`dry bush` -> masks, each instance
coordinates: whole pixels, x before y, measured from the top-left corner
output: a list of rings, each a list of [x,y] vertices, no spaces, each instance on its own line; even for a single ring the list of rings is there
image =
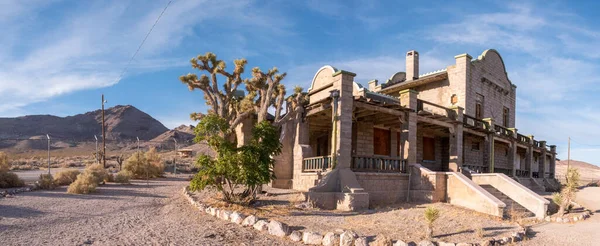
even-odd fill
[[[124,184],[129,184],[130,182],[130,178],[132,177],[132,173],[126,170],[122,170],[124,171],[121,171],[116,174],[114,182]]]
[[[98,183],[97,184],[98,177],[94,176],[95,175],[91,172],[85,172],[82,174],[78,175],[76,181],[69,185],[69,186],[67,190],[68,193],[77,194],[87,194],[95,191]]]
[[[56,174],[54,178],[54,183],[59,186],[68,185],[72,183],[76,180],[78,175],[80,174],[80,170],[65,170]]]
[[[151,148],[147,153],[138,152],[127,159],[123,169],[124,170],[131,172],[133,178],[139,179],[154,178],[162,176],[164,172],[164,165],[159,154],[158,154],[154,148]]]
[[[8,157],[4,152],[0,152],[0,172],[5,172],[9,171],[10,167],[9,160],[8,162]]]
[[[100,164],[95,164],[88,166],[84,171],[84,173],[88,173],[92,175],[95,179],[95,183],[100,184],[98,183],[108,182],[110,178],[110,175],[106,169]]]
[[[51,174],[41,174],[38,181],[36,182],[36,186],[40,189],[54,189],[55,187],[54,180]]]
[[[477,237],[481,239],[485,237],[484,229],[480,227],[476,229],[476,233]]]
[[[15,173],[9,172],[4,172],[0,171],[0,188],[8,188],[19,187],[24,186],[24,181],[19,178]]]

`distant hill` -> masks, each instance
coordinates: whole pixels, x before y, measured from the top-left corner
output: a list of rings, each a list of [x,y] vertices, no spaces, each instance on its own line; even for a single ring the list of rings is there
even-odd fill
[[[570,164],[572,167],[588,169],[596,170],[600,170],[600,167],[596,165],[588,163],[581,161],[574,160],[570,160]],[[562,161],[557,161],[556,164],[558,166],[565,166],[565,169],[568,164],[568,161],[566,160],[560,160]]]
[[[592,164],[581,161],[571,160],[570,163],[571,167],[579,169],[580,177],[581,175],[582,184],[584,184],[592,181],[596,181],[600,180],[600,167]],[[556,174],[559,179],[565,176],[567,168],[567,160],[556,161]]]
[[[59,117],[51,115],[32,115],[13,118],[0,118],[0,139],[45,139],[45,135],[48,134],[58,140],[81,141],[94,141],[94,135],[101,136],[101,121],[102,113],[100,109],[82,114],[64,117]],[[169,130],[161,123],[149,115],[130,105],[118,105],[105,110],[105,116],[107,140],[134,140],[137,136],[142,140],[150,140]],[[16,144],[24,148],[31,147],[36,148],[30,142],[26,141]]]

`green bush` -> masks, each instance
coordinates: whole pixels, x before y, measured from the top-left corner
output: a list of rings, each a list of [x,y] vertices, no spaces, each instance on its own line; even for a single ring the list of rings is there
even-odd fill
[[[54,179],[54,183],[59,186],[68,185],[72,183],[76,180],[78,175],[80,174],[80,170],[63,170],[55,175]]]
[[[433,207],[430,206],[425,209],[424,213],[424,217],[427,223],[427,232],[426,230],[427,236],[426,234],[427,239],[431,239],[433,235],[433,224],[440,216],[440,212],[437,208]]]
[[[97,179],[98,181],[98,177],[96,176],[91,172],[84,172],[83,174],[79,174],[74,182],[70,184],[67,190],[68,193],[77,194],[86,194],[90,193],[95,192],[96,188],[98,184]]]
[[[132,177],[132,173],[126,170],[122,170],[124,171],[121,171],[116,174],[114,182],[124,184],[129,184],[130,182],[130,178]]]
[[[153,147],[145,153],[138,152],[127,159],[123,169],[131,173],[131,177],[137,179],[156,178],[162,176],[165,168],[160,156]]]
[[[55,185],[53,177],[51,174],[41,174],[36,184],[39,189],[54,189],[56,185]]]
[[[0,188],[8,188],[19,187],[24,186],[24,182],[14,173],[10,172],[3,171],[5,172],[0,172]]]

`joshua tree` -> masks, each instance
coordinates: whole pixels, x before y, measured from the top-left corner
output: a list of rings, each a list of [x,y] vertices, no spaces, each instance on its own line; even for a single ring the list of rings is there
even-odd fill
[[[562,216],[569,207],[571,201],[575,198],[577,190],[579,185],[580,175],[577,168],[567,168],[567,179],[566,186],[562,188],[560,195],[561,196],[557,196],[556,200],[560,201],[558,213],[557,212],[558,216]]]
[[[425,209],[424,213],[424,217],[427,223],[427,227],[426,236],[429,239],[431,239],[433,235],[433,223],[438,219],[440,215],[440,211],[436,208],[430,206]]]
[[[124,158],[123,154],[120,154],[120,155],[116,157],[116,162],[117,162],[119,166],[119,170],[122,170],[122,164],[124,160]]]

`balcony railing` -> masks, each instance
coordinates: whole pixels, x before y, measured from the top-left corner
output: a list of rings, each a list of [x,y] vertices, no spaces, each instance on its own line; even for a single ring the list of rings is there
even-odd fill
[[[537,148],[541,148],[541,143],[538,141],[534,140],[533,142],[533,146]]]
[[[532,175],[533,178],[539,178],[539,172],[533,172]]]
[[[513,132],[504,127],[503,127],[499,125],[495,125],[495,130],[498,135],[504,136],[512,138],[513,136]]]
[[[521,134],[518,134],[517,137],[518,142],[523,143],[529,143],[530,140],[529,137],[525,136]]]
[[[467,168],[472,171],[478,173],[488,173],[489,169],[489,167],[480,166],[470,165],[463,165],[463,168]]]
[[[529,170],[516,170],[516,176],[519,177],[529,177]]]
[[[352,170],[356,172],[390,172],[407,173],[406,160],[398,157],[376,156],[352,156]]]
[[[466,125],[480,129],[487,130],[489,130],[489,126],[487,122],[481,120],[471,116],[467,115],[463,115],[463,121],[464,125]]]
[[[512,169],[500,168],[494,168],[494,173],[502,173],[508,176],[512,176]]]
[[[426,101],[418,99],[417,102],[417,113],[420,113],[433,114],[445,116],[451,119],[456,120],[456,112],[453,110],[440,105],[436,104]]]
[[[303,161],[303,172],[314,172],[323,171],[328,169],[331,168],[331,164],[332,160],[331,156],[319,156],[317,157],[304,158]]]

